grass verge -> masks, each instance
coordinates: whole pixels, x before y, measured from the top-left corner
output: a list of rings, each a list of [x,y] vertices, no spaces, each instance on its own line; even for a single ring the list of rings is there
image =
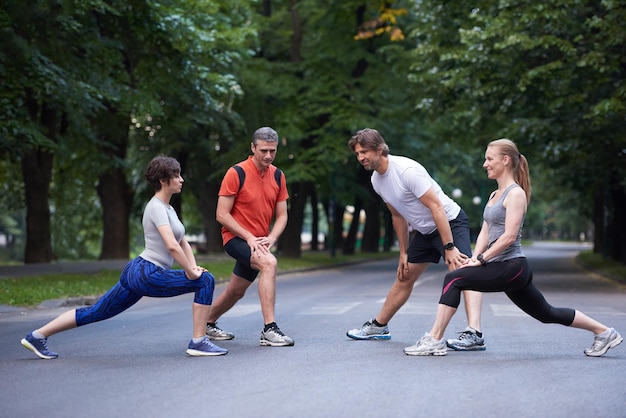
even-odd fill
[[[46,300],[96,296],[102,295],[119,280],[120,270],[110,270],[96,273],[84,274],[52,274],[15,278],[0,279],[0,304],[21,307],[34,307]],[[278,265],[279,273],[303,269],[337,265],[348,262],[354,262],[381,258],[396,257],[398,253],[360,253],[350,256],[338,254],[334,257],[325,252],[306,252],[299,259],[280,257]],[[227,280],[231,273],[233,266],[233,260],[228,258],[213,260],[203,260],[199,258],[198,263],[208,269],[215,277],[217,281]]]
[[[590,251],[582,251],[576,258],[577,262],[587,269],[595,272],[599,274],[610,278],[622,284],[626,284],[626,265],[617,261],[606,258],[601,254]]]

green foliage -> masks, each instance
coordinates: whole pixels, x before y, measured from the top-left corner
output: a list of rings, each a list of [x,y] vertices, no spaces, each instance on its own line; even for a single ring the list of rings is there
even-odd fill
[[[347,146],[350,137],[356,130],[373,126],[397,143],[404,142],[413,118],[405,81],[409,44],[392,40],[385,30],[381,34],[361,41],[355,40],[355,25],[375,20],[380,14],[381,2],[364,2],[352,0],[341,2],[303,0],[297,2],[292,11],[290,3],[285,1],[273,2],[272,13],[259,19],[260,42],[257,55],[248,60],[242,80],[245,98],[235,106],[244,117],[249,132],[263,125],[272,125],[284,139],[275,163],[283,168],[289,182],[312,182],[317,185],[323,200],[332,192],[344,202],[352,202],[354,197],[354,179],[359,167]],[[406,18],[402,15],[394,23]]]
[[[0,73],[4,82],[0,94],[0,155],[19,159],[22,154],[34,149],[46,149],[56,153],[51,194],[53,241],[57,257],[71,258],[97,255],[102,233],[102,213],[94,187],[98,176],[112,169],[126,170],[130,176],[131,190],[145,191],[143,171],[148,160],[160,152],[178,156],[191,154],[190,164],[206,167],[201,161],[216,155],[211,133],[230,135],[229,129],[240,121],[231,109],[233,98],[242,93],[236,79],[237,65],[247,53],[255,32],[250,23],[251,13],[247,2],[222,1],[128,2],[123,1],[103,2],[99,1],[59,2],[43,0],[33,7],[28,3],[10,2],[2,7],[1,30],[4,41],[0,50]],[[63,135],[53,135],[39,119],[43,107],[53,109],[65,122],[66,129]],[[145,200],[143,194],[135,202],[135,212],[142,210]],[[125,130],[122,123],[129,123],[131,141],[119,134]]]
[[[355,130],[370,126],[382,132],[394,154],[406,155],[423,163],[449,194],[455,187],[464,191],[460,203],[477,223],[481,213],[471,200],[479,195],[483,204],[494,185],[485,180],[482,164],[485,143],[500,136],[513,138],[532,164],[534,194],[526,225],[534,236],[548,226],[574,233],[585,226],[597,193],[608,187],[626,189],[624,120],[626,89],[624,42],[626,10],[621,2],[562,0],[536,3],[487,0],[473,6],[463,2],[350,0],[248,1],[240,0],[108,1],[98,0],[17,2],[0,0],[0,132],[1,230],[23,226],[24,192],[18,166],[22,155],[36,149],[56,153],[50,199],[54,250],[60,258],[91,257],[98,253],[102,234],[102,210],[95,188],[99,176],[112,168],[124,170],[133,199],[131,218],[133,251],[142,245],[139,227],[143,206],[151,193],[143,178],[146,163],[157,154],[166,153],[181,160],[186,183],[183,201],[185,222],[189,231],[200,232],[200,213],[194,208],[201,202],[207,183],[217,184],[229,166],[247,157],[251,133],[260,126],[274,126],[282,140],[276,162],[285,172],[289,183],[308,182],[315,184],[322,202],[334,195],[340,205],[353,204],[356,196],[372,198],[358,183],[359,166],[346,143]],[[54,136],[41,121],[44,109],[52,109],[58,117],[58,131]]]
[[[542,175],[532,178],[535,185],[540,181],[558,185],[544,188],[547,194],[538,193],[533,199],[534,203],[540,198],[568,206],[558,207],[555,213],[571,214],[572,209],[587,216],[591,214],[594,194],[606,187],[624,187],[623,180],[618,186],[613,179],[626,179],[624,121],[625,79],[626,57],[623,50],[625,8],[614,2],[586,2],[564,0],[555,2],[485,1],[474,7],[462,2],[448,3],[445,7],[436,1],[423,1],[417,13],[420,24],[411,35],[417,44],[410,78],[422,91],[416,106],[452,136],[464,150],[474,146],[483,149],[488,141],[500,137],[512,138],[531,162],[531,168],[542,165]]]

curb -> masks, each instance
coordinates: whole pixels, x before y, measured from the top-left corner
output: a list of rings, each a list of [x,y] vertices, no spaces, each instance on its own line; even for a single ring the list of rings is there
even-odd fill
[[[0,305],[0,319],[4,316],[20,314],[25,316],[29,311],[38,310],[46,310],[62,308],[69,308],[92,305],[104,294],[98,295],[84,296],[47,300],[34,307],[17,307],[9,305]],[[383,257],[375,259],[364,259],[351,261],[347,261],[330,265],[326,265],[319,267],[308,267],[285,270],[277,272],[277,277],[282,275],[328,269],[363,263],[377,261],[387,259]],[[224,278],[216,279],[216,285],[227,283],[231,278]],[[95,271],[101,270],[103,268],[97,268]],[[115,260],[121,262],[124,260]],[[129,261],[126,260],[123,265]]]

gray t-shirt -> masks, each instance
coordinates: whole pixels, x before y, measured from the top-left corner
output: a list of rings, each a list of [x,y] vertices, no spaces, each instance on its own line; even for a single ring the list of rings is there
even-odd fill
[[[185,235],[185,230],[184,226],[180,221],[174,209],[169,205],[163,202],[156,197],[153,197],[146,205],[144,210],[142,222],[144,232],[145,250],[139,255],[144,259],[153,263],[156,265],[165,269],[171,269],[173,264],[174,260],[159,232],[158,227],[169,224],[176,239],[179,243]]]
[[[488,248],[490,248],[493,244],[505,231],[506,209],[502,204],[511,189],[521,186],[516,184],[512,184],[504,191],[498,200],[491,205],[486,204],[483,215],[485,222],[487,223],[489,236]],[[498,261],[503,261],[515,258],[524,257],[521,244],[522,230],[525,216],[524,215],[515,241],[499,255],[490,259],[489,262]]]

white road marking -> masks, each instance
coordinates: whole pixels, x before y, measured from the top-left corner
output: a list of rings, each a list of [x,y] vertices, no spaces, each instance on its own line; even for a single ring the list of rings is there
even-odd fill
[[[316,305],[300,313],[300,314],[305,315],[340,315],[345,313],[357,306],[363,302],[355,302],[353,303],[331,303]]]

